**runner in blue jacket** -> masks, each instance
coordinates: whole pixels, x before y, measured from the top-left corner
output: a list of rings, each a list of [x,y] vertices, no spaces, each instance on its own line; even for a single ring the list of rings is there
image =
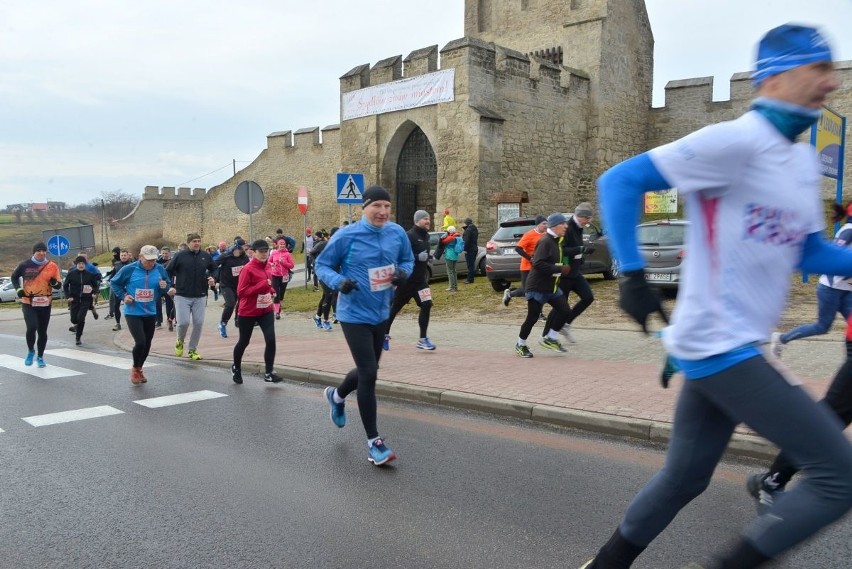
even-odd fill
[[[363,192],[362,220],[338,231],[315,261],[315,270],[320,280],[341,293],[338,300],[337,316],[356,365],[336,389],[330,387],[325,390],[325,396],[331,408],[331,419],[338,428],[345,426],[344,398],[357,389],[359,411],[368,439],[368,460],[379,467],[397,457],[378,434],[375,389],[378,366],[395,286],[404,282],[413,269],[414,259],[409,240],[403,228],[389,220],[391,204],[389,192],[379,186],[372,186]]]
[[[156,262],[159,255],[157,248],[151,245],[146,245],[141,248],[138,260],[121,268],[111,281],[111,288],[116,298],[124,300],[124,314],[127,326],[135,342],[132,352],[133,362],[130,379],[134,385],[148,382],[141,369],[150,351],[155,329],[157,307],[163,294],[174,295],[175,288],[168,288],[169,278],[165,268]]]

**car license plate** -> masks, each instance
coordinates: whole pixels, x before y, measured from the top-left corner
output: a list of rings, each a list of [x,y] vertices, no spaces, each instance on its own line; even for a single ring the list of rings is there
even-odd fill
[[[517,252],[514,247],[505,247],[503,248],[502,249],[502,253],[505,255],[517,255]]]
[[[669,273],[646,273],[645,276],[647,281],[671,281],[673,276]]]

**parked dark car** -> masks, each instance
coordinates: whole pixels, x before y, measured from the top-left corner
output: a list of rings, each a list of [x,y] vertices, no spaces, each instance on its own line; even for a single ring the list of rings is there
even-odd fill
[[[485,270],[493,289],[499,292],[509,287],[511,283],[520,281],[520,257],[514,249],[523,234],[535,227],[535,217],[520,217],[501,222],[496,232],[486,244]],[[595,248],[592,254],[585,256],[581,271],[584,275],[601,273],[605,279],[617,278],[618,270],[617,264],[610,254],[604,234],[596,225],[590,223],[585,225],[583,238],[586,244]],[[566,213],[566,218],[571,218],[574,214]]]
[[[447,279],[446,262],[442,255],[440,259],[432,259],[430,266],[430,280]],[[486,252],[485,248],[480,246],[478,249],[475,266],[477,274],[485,276],[486,272],[485,260]],[[467,271],[466,252],[461,252],[456,265],[456,272],[459,277],[467,275]],[[430,232],[430,248],[433,254],[437,248],[440,239],[447,235],[447,231]]]
[[[641,224],[637,228],[637,243],[646,265],[645,270],[645,276],[648,283],[662,289],[676,290],[680,282],[680,272],[683,259],[685,255],[685,236],[688,225],[688,221],[678,220],[660,220]]]

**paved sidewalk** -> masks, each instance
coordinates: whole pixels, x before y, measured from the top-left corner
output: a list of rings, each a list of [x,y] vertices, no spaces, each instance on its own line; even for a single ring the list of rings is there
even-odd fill
[[[587,430],[662,442],[668,440],[676,397],[682,384],[678,375],[668,390],[661,389],[658,379],[663,352],[659,341],[632,329],[625,319],[624,330],[575,328],[576,345],[567,344],[569,354],[559,355],[535,344],[542,329],[537,325],[530,338],[534,359],[518,358],[513,349],[521,322],[501,322],[499,307],[495,307],[493,322],[432,321],[429,336],[438,349],[430,352],[415,349],[418,332],[415,311],[407,307],[393,325],[391,350],[383,354],[379,374],[378,394],[495,413]],[[339,325],[330,332],[316,329],[308,314],[284,314],[276,323],[277,346],[276,371],[290,380],[336,385],[354,365]],[[817,397],[821,397],[845,355],[842,339],[833,334],[788,344],[783,361]],[[238,332],[231,322],[226,340],[216,332],[222,303],[210,301],[198,350],[206,364],[219,364],[227,376]],[[263,381],[263,336],[257,329],[243,359],[245,381]],[[741,426],[729,450],[744,455],[767,457],[776,451],[767,443]],[[164,327],[155,334],[152,354],[174,358],[174,335]],[[115,343],[129,351],[133,341],[126,329],[116,334]],[[152,370],[150,380],[157,381],[156,372]]]

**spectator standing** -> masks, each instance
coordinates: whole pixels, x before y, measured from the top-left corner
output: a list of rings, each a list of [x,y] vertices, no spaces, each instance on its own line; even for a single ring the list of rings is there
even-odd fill
[[[267,270],[272,279],[272,284],[276,291],[274,301],[274,312],[276,320],[280,319],[281,304],[291,277],[291,272],[294,267],[294,262],[286,241],[283,237],[276,242],[276,247],[268,257],[266,264]]]
[[[134,340],[134,346],[132,352],[133,362],[129,381],[135,385],[148,382],[142,369],[149,354],[155,330],[157,308],[162,294],[174,293],[174,289],[169,288],[169,278],[165,268],[156,262],[160,253],[154,245],[146,245],[141,248],[137,261],[124,266],[111,281],[111,287],[117,296],[123,298],[126,324]]]
[[[41,241],[33,246],[31,258],[20,263],[12,273],[11,280],[15,287],[20,302],[26,328],[25,336],[28,352],[24,359],[25,366],[31,366],[35,357],[39,368],[46,367],[43,357],[48,338],[47,331],[51,315],[52,299],[52,291],[61,288],[61,271],[56,263],[47,259],[47,246]]]
[[[227,325],[232,315],[234,315],[235,323],[238,327],[238,319],[239,313],[234,313],[238,300],[237,293],[239,276],[244,266],[250,261],[239,240],[230,250],[221,256],[215,263],[219,273],[219,280],[220,291],[224,300],[224,304],[218,328],[221,338],[227,338]]]
[[[521,286],[513,290],[509,288],[504,291],[503,298],[503,305],[508,306],[512,298],[523,296],[525,295],[527,278],[532,267],[532,257],[538,242],[547,231],[547,218],[542,215],[538,215],[535,219],[535,227],[524,234],[516,245],[515,250],[521,258],[520,263]]]
[[[448,231],[450,227],[454,227],[457,225],[456,220],[451,216],[449,208],[445,208],[443,212],[442,229]]]
[[[88,270],[86,257],[79,255],[74,260],[75,265],[67,274],[63,284],[63,288],[69,307],[72,325],[71,330],[75,332],[77,346],[81,345],[81,340],[85,324],[86,316],[92,305],[94,296],[98,294],[101,281],[101,275],[99,271],[95,274]]]
[[[188,356],[191,360],[202,360],[197,350],[204,321],[208,287],[212,286],[215,281],[212,275],[215,269],[209,254],[201,249],[201,239],[199,233],[192,233],[187,236],[187,249],[178,252],[166,267],[170,282],[174,282],[174,299],[177,323],[175,354],[179,357],[183,355],[186,334],[192,324],[192,332],[189,339]]]
[[[627,568],[671,522],[680,510],[706,489],[737,425],[742,421],[785,453],[808,474],[760,517],[751,522],[731,548],[717,558],[717,567],[749,569],[762,566],[846,514],[852,505],[852,448],[832,415],[766,360],[758,344],[765,342],[784,308],[793,272],[852,275],[852,250],[825,241],[819,169],[813,147],[795,140],[816,122],[829,94],[839,87],[828,43],[815,28],[788,23],[770,30],[760,41],[753,80],[758,94],[749,111],[735,119],[715,124],[614,166],[598,179],[599,197],[611,248],[621,267],[621,307],[647,332],[648,316],[663,312],[658,296],[646,281],[635,229],[641,215],[644,193],[674,187],[685,200],[689,219],[683,279],[671,325],[663,330],[664,346],[684,375],[664,466],[632,500],[611,538],[584,567],[588,569]]]
[[[594,302],[594,296],[590,286],[581,272],[584,256],[593,252],[595,248],[584,245],[583,236],[584,227],[591,222],[593,211],[591,204],[584,202],[575,207],[574,215],[568,220],[568,228],[562,241],[563,263],[570,266],[570,271],[560,279],[559,285],[567,300],[572,291],[579,297],[579,301],[571,308],[564,325],[558,332],[570,343],[575,343],[575,339],[571,331],[571,324]],[[546,335],[553,324],[553,311],[546,321],[544,333]]]
[[[265,366],[264,382],[279,383],[283,379],[274,372],[274,362],[276,350],[273,310],[273,304],[276,291],[269,276],[267,265],[269,254],[268,243],[264,240],[258,240],[252,243],[253,257],[240,272],[237,287],[239,321],[237,325],[239,330],[239,338],[233,349],[232,380],[238,384],[242,383],[241,363],[244,352],[250,341],[255,325],[261,329],[265,342],[264,358]]]
[[[339,429],[345,426],[345,397],[357,390],[358,408],[367,437],[368,460],[379,467],[396,458],[395,452],[385,445],[377,426],[377,406],[375,392],[379,361],[388,320],[394,285],[403,282],[412,269],[414,261],[410,244],[404,230],[397,224],[389,221],[391,206],[390,194],[381,186],[372,186],[363,191],[362,219],[336,234],[316,261],[316,270],[321,280],[341,293],[338,304],[338,315],[344,335],[356,365],[355,369],[350,370],[337,388],[328,387],[325,391],[325,398],[330,407],[332,421]]]
[[[428,328],[432,303],[432,297],[428,282],[429,276],[429,262],[431,258],[429,230],[431,226],[431,218],[425,210],[417,210],[414,215],[414,224],[407,233],[414,259],[413,269],[409,277],[395,289],[383,345],[383,349],[389,350],[391,337],[390,330],[396,315],[413,298],[419,309],[418,323],[420,336],[416,345],[417,349],[431,351],[437,349],[428,337]]]
[[[464,250],[468,272],[465,284],[473,284],[476,270],[476,259],[478,252],[478,240],[479,234],[478,229],[471,218],[466,218],[465,221],[463,237],[464,245]]]
[[[456,267],[459,255],[464,249],[464,243],[461,234],[458,233],[455,226],[451,225],[447,228],[447,235],[440,240],[443,247],[443,255],[445,259],[449,284],[447,292],[457,292],[458,288],[457,271]]]

